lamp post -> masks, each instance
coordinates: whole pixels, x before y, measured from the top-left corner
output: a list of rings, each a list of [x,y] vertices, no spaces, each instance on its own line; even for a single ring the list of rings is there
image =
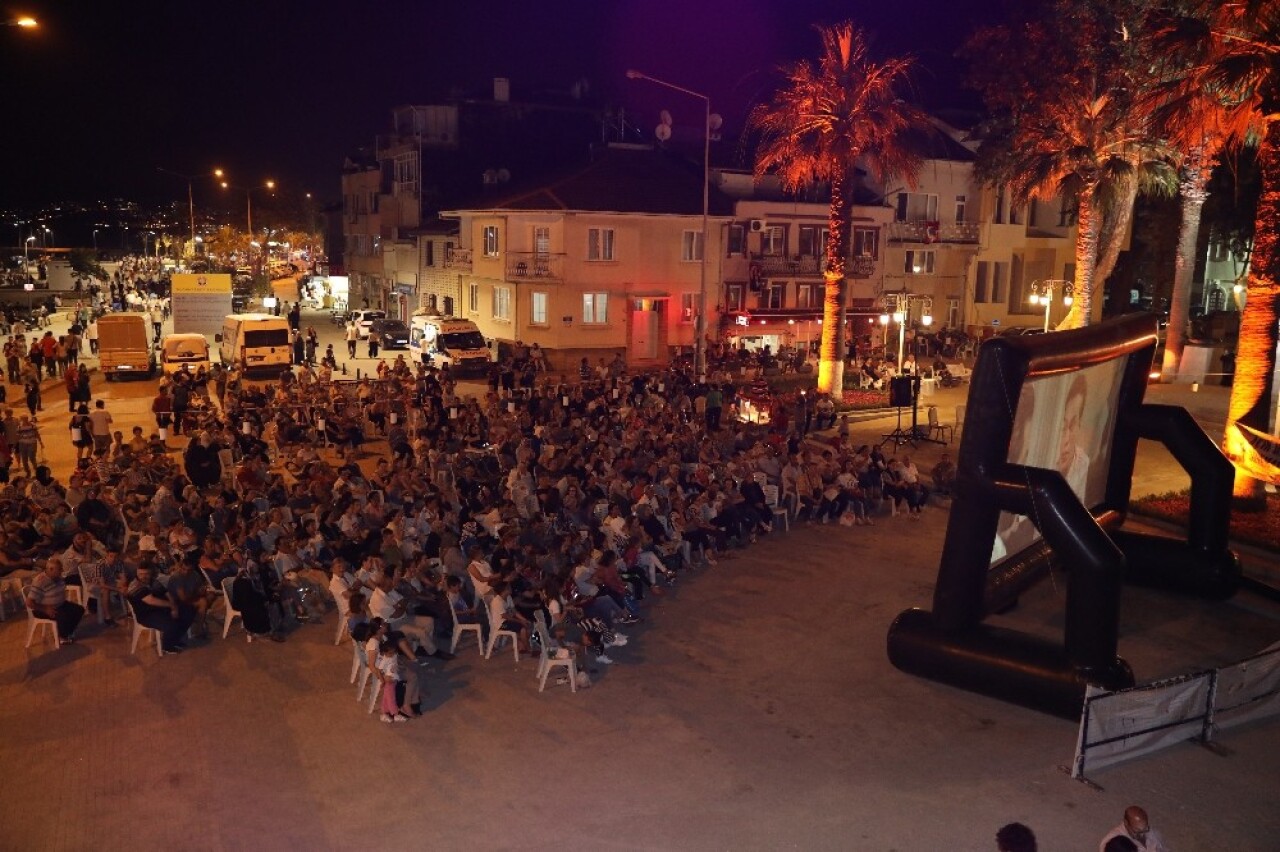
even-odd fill
[[[36,28],[39,24],[35,19],[29,16],[23,16],[15,19],[3,21],[0,25],[7,26],[14,26],[27,29]]]
[[[1044,309],[1043,330],[1048,333],[1050,322],[1050,315],[1055,289],[1062,294],[1062,302],[1064,306],[1070,307],[1073,302],[1073,285],[1071,281],[1055,279],[1032,282],[1030,289],[1031,291],[1028,301],[1033,305],[1042,305]]]
[[[706,333],[708,222],[709,198],[709,147],[711,135],[711,113],[709,96],[648,75],[630,68],[626,73],[627,79],[641,79],[701,100],[704,104],[704,127],[702,202],[700,286],[700,302],[695,324],[695,371],[700,382],[706,380]]]
[[[196,236],[195,232],[193,186],[193,180],[209,177],[223,178],[224,172],[220,167],[211,172],[194,175],[188,175],[169,170],[162,167],[156,167],[161,172],[187,180],[188,190],[189,213],[190,225],[190,236],[194,250],[194,245]]]
[[[30,278],[29,259],[29,250],[31,243],[35,241],[36,237],[33,235],[27,237],[23,243],[24,257],[24,278]]]
[[[97,236],[99,229],[95,228],[92,232],[93,247],[96,254],[98,249]]]
[[[54,238],[54,234],[48,226],[43,227],[42,242],[42,247],[52,247],[55,245]]]
[[[932,313],[932,297],[902,291],[883,294],[881,302],[886,312],[881,314],[880,321],[884,327],[887,338],[887,326],[890,318],[898,324],[898,332],[899,338],[897,364],[899,372],[901,372],[905,357],[905,324],[910,315],[912,301],[922,305],[921,324],[926,328],[931,326],[933,320]]]

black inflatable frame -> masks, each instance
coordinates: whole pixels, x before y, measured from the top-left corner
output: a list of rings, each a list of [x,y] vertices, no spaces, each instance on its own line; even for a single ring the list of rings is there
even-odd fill
[[[1117,652],[1120,594],[1124,580],[1214,599],[1231,597],[1240,583],[1240,561],[1227,545],[1233,469],[1217,446],[1181,407],[1143,404],[1156,344],[1156,317],[1139,313],[1078,331],[994,339],[981,346],[971,379],[965,426],[957,460],[957,478],[931,611],[915,608],[902,612],[888,630],[888,657],[899,670],[1067,718],[1078,718],[1087,684],[1113,689],[1134,685],[1133,672]],[[1123,357],[1105,495],[1102,505],[1085,507],[1060,472],[1007,463],[1018,399],[1026,379],[1068,372]],[[1191,519],[1185,540],[1147,536],[1120,529],[1126,514],[1139,438],[1161,441],[1191,477]],[[1014,604],[1020,594],[1055,568],[1065,569],[1068,578],[1063,643],[984,623],[985,618]],[[1029,517],[1042,539],[992,567],[991,554],[1001,510]]]

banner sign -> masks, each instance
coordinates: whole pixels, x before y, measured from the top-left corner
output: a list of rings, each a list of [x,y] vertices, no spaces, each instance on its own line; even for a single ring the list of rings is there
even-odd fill
[[[232,312],[232,277],[228,274],[174,274],[171,281],[171,302],[174,332],[204,334],[212,344],[214,335],[220,332],[225,317]]]

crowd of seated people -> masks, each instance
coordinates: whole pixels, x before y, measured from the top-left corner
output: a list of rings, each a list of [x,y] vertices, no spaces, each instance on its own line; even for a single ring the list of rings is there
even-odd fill
[[[0,567],[35,579],[27,602],[57,619],[60,638],[71,640],[90,600],[113,622],[112,601],[123,596],[140,623],[159,631],[164,652],[181,653],[228,593],[249,638],[284,639],[292,628],[326,611],[330,592],[368,666],[388,692],[383,719],[410,719],[420,708],[419,662],[452,657],[445,648],[455,622],[511,632],[520,650],[530,650],[541,620],[555,642],[610,664],[609,650],[629,641],[621,629],[642,619],[644,602],[689,569],[712,564],[772,532],[777,501],[818,522],[870,523],[883,504],[917,517],[929,494],[914,464],[839,440],[831,447],[808,446],[797,433],[776,444],[731,418],[712,418],[703,388],[677,370],[649,376],[598,376],[564,385],[545,378],[530,388],[493,391],[483,400],[461,398],[447,375],[398,361],[378,378],[346,383],[304,365],[268,385],[250,385],[232,376],[212,390],[219,403],[204,409],[179,462],[158,435],[115,436],[109,448],[80,463],[65,489],[40,471],[33,483],[20,476],[0,490],[6,526],[0,537]],[[67,583],[91,587],[78,604],[65,599]],[[371,445],[380,451],[361,463]]]

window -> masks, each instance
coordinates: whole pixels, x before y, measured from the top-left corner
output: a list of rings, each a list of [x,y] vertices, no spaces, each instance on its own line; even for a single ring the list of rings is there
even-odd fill
[[[768,226],[761,232],[762,246],[762,254],[768,256],[785,256],[785,228],[781,226]]]
[[[904,272],[909,275],[933,275],[935,270],[935,250],[906,250]]]
[[[762,309],[778,310],[784,307],[786,284],[770,284],[763,291],[760,298],[760,305]]]
[[[1008,270],[1009,264],[1005,262],[995,262],[993,265],[993,270],[991,282],[990,301],[994,303],[998,303],[1004,301],[1006,290],[1006,283],[1008,280]]]
[[[418,188],[418,154],[414,152],[397,156],[394,161],[394,178],[393,193],[398,196],[403,195],[416,196]]]
[[[813,309],[822,307],[824,296],[824,286],[819,284],[799,284],[797,290],[796,308],[808,308]]]
[[[494,319],[510,321],[511,317],[511,287],[493,286],[493,308],[492,315]]]
[[[852,248],[854,257],[878,259],[878,229],[854,227],[852,235]]]
[[[607,293],[583,293],[583,322],[587,324],[603,324],[607,322]]]
[[[425,243],[425,249],[424,266],[431,267],[435,265],[434,256],[434,242],[428,239]]]
[[[700,294],[696,292],[687,292],[682,294],[681,299],[681,322],[694,322],[698,313],[698,307],[700,303]]]
[[[938,220],[938,196],[933,194],[913,193],[899,193],[897,198],[896,221],[905,222],[934,221]]]
[[[490,225],[483,227],[482,236],[483,255],[486,257],[499,257],[499,230],[497,226]]]
[[[1038,226],[1038,221],[1040,217],[1038,212],[1039,202],[1033,199],[1028,202],[1027,211],[1027,227],[1034,228]]]
[[[976,265],[974,303],[987,303],[990,273],[990,264],[986,261],[978,261]]]
[[[828,232],[826,227],[814,226],[800,226],[798,252],[800,256],[805,258],[823,256]]]
[[[966,195],[957,195],[955,198],[955,217],[954,221],[958,224],[966,222],[966,209],[967,199]]]
[[[533,243],[535,256],[541,258],[547,258],[550,254],[550,228],[546,226],[538,226],[533,228]]]
[[[688,230],[684,230],[682,234],[682,244],[681,261],[700,261],[703,257],[703,246],[702,235],[700,231]]]
[[[611,261],[615,260],[614,245],[614,230],[610,228],[589,228],[588,234],[587,261]]]
[[[728,245],[727,252],[729,256],[744,255],[746,251],[746,227],[740,224],[731,224],[728,229]]]
[[[993,224],[1004,224],[1005,194],[1003,188],[997,188],[995,195],[995,207],[993,215]]]
[[[479,313],[479,284],[471,282],[468,286],[468,308],[471,313]]]
[[[452,296],[445,296],[443,299],[443,314],[446,316],[453,316],[454,312],[454,300]]]
[[[1058,227],[1062,228],[1066,228],[1075,226],[1077,219],[1077,207],[1064,195],[1061,200],[1061,205],[1059,211],[1059,220]]]
[[[544,292],[532,292],[530,295],[530,323],[537,325],[547,325],[547,316],[548,294]]]
[[[725,298],[726,310],[731,311],[739,311],[743,310],[745,301],[745,284],[725,284]]]

